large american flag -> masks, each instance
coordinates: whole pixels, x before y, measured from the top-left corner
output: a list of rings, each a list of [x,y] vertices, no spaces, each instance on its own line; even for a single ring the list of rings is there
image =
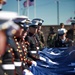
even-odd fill
[[[27,1],[28,1],[28,6],[30,6],[34,5],[34,0],[30,0],[26,0],[26,2],[25,0],[23,4],[25,8],[26,6],[27,8]]]
[[[67,25],[70,21],[71,23],[72,17],[70,17],[70,18],[66,20]]]

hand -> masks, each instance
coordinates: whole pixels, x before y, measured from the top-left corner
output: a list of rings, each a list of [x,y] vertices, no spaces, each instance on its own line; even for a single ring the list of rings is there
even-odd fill
[[[31,61],[32,63],[32,65],[37,66],[37,63],[35,61]]]

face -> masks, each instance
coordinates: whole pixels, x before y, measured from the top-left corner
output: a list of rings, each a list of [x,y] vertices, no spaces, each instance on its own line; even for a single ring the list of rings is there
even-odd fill
[[[34,34],[37,33],[37,28],[31,27],[30,26],[29,31]]]
[[[5,33],[2,31],[0,31],[0,56],[4,54],[5,53],[6,45],[7,42]]]
[[[20,28],[16,33],[16,35],[17,37],[21,37],[24,30],[25,29]]]
[[[75,24],[71,26],[73,27],[72,28],[75,30]]]
[[[62,25],[62,28],[64,28],[64,25]]]
[[[40,26],[38,26],[38,30],[41,30],[42,27]]]
[[[66,33],[63,34],[63,35],[58,38],[63,39],[66,37]]]

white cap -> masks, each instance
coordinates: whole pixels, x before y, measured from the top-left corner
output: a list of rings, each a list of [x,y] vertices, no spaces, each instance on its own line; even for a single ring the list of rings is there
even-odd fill
[[[0,20],[11,20],[15,18],[16,16],[17,18],[17,13],[15,12],[4,11],[0,11]]]
[[[58,34],[61,35],[67,32],[67,30],[65,29],[58,29]]]
[[[39,23],[43,23],[45,21],[39,18],[36,18],[31,21],[38,21]]]
[[[74,19],[70,21],[73,23],[75,23],[75,19]]]
[[[29,20],[27,16],[17,16],[13,21],[16,23],[24,23]]]
[[[5,29],[7,29],[12,26],[13,28],[18,29],[19,27],[12,21],[16,16],[17,18],[17,13],[15,12],[3,11],[1,11],[0,14],[0,30]]]
[[[36,21],[32,21],[32,23],[28,26],[31,27],[38,27],[38,23],[40,22]]]

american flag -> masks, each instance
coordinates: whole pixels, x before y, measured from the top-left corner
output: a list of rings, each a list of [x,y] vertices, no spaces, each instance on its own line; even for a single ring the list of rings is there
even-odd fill
[[[66,22],[68,24],[70,21],[71,23],[72,18],[71,16]]]
[[[25,8],[26,6],[27,8],[27,1],[28,1],[28,6],[30,6],[34,5],[34,0],[30,0],[26,0],[26,2],[25,0],[23,4]]]

